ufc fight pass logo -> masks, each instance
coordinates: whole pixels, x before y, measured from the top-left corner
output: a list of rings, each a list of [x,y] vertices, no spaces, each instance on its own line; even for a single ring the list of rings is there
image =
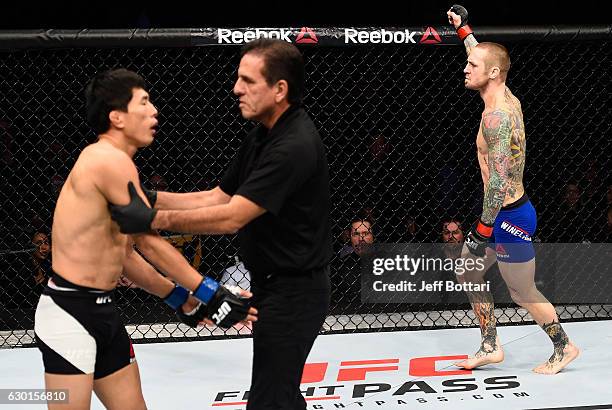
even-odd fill
[[[528,393],[514,391],[521,386],[516,375],[479,378],[471,377],[473,370],[459,369],[448,369],[447,363],[465,359],[468,355],[451,355],[447,356],[417,357],[408,360],[397,358],[376,359],[333,362],[305,363],[301,381],[301,392],[307,402],[312,401],[319,403],[330,401],[341,402],[328,405],[320,404],[313,405],[314,409],[330,409],[344,408],[350,405],[342,400],[361,400],[385,392],[391,397],[376,402],[376,408],[384,408],[383,404],[390,404],[394,399],[399,404],[408,404],[408,400],[414,400],[418,403],[433,402],[430,395],[435,394],[435,401],[453,403],[455,396],[458,402],[469,397],[462,394],[468,393],[470,400],[499,399],[514,397],[529,397]],[[246,405],[250,391],[238,388],[216,392],[212,407]],[[380,375],[394,375],[399,377],[390,384],[388,377],[382,382]],[[363,407],[363,403],[354,401],[359,407]]]

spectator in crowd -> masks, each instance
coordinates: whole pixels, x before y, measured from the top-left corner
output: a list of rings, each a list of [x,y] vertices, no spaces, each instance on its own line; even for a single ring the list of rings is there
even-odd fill
[[[32,254],[33,278],[35,287],[41,286],[41,290],[51,273],[51,246],[49,236],[45,233],[37,230],[32,237],[32,243],[35,247]]]
[[[348,229],[350,250],[346,251],[344,256],[338,259],[338,263],[331,278],[332,282],[332,310],[339,313],[356,312],[361,308],[361,258],[368,251],[368,247],[374,243],[375,238],[373,232],[374,223],[369,217],[373,215],[371,208],[364,208],[352,219]]]
[[[368,246],[374,242],[374,236],[372,230],[373,224],[372,220],[367,218],[357,217],[352,220],[350,230],[350,239],[353,252],[358,256],[360,256],[367,251]]]
[[[461,221],[451,218],[443,221],[442,225],[441,238],[443,243],[463,243],[464,237]]]
[[[461,255],[461,251],[464,240],[464,234],[461,222],[453,218],[449,218],[442,221],[441,239],[444,244],[444,251],[445,257],[455,259]]]
[[[338,242],[343,245],[336,254],[339,258],[343,259],[350,255],[354,256],[356,260],[362,251],[368,244],[373,242],[373,238],[372,227],[375,222],[374,209],[371,207],[363,207],[356,212],[348,225],[338,236]]]

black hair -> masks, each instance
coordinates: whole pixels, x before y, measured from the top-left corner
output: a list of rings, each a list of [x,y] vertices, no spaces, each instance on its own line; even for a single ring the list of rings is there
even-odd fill
[[[86,102],[87,120],[97,134],[101,134],[107,131],[110,127],[109,113],[114,110],[126,112],[128,104],[132,98],[134,88],[138,88],[145,89],[145,83],[143,78],[135,72],[122,68],[118,68],[99,73],[91,79],[86,88],[85,92]]]
[[[304,91],[305,73],[303,56],[296,46],[283,40],[264,38],[260,38],[246,44],[242,49],[241,56],[251,53],[262,57],[264,61],[264,68],[262,73],[265,78],[268,85],[270,86],[281,80],[287,81],[288,87],[287,101],[291,104],[300,104]]]

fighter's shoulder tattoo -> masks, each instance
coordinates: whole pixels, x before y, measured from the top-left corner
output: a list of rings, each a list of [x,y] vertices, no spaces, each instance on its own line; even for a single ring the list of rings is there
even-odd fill
[[[489,148],[490,149],[495,147],[501,141],[510,139],[512,125],[511,116],[509,112],[501,109],[497,109],[488,113],[483,116],[482,127],[482,134]]]

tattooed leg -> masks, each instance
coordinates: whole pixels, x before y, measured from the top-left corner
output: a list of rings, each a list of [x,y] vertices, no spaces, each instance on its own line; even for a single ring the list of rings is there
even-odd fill
[[[579,355],[579,351],[577,347],[571,343],[558,320],[541,326],[550,338],[553,344],[554,350],[548,361],[540,365],[534,369],[534,372],[542,374],[556,374],[565,367]]]
[[[579,355],[579,349],[570,342],[568,337],[559,322],[559,318],[553,306],[537,288],[534,282],[535,270],[535,259],[526,262],[509,264],[502,262],[498,263],[501,274],[508,287],[511,296],[514,301],[529,312],[532,317],[550,337],[555,350],[549,360],[533,369],[536,373],[549,374],[556,374]]]
[[[492,296],[490,292],[468,292],[468,297],[473,308],[475,314],[479,321],[481,333],[481,344],[479,349],[473,357],[454,364],[465,369],[471,369],[491,363],[497,363],[503,361],[504,355],[497,335],[496,324],[496,320],[494,312],[494,304]]]
[[[479,321],[482,339],[480,348],[476,355],[491,353],[497,350],[498,346],[496,341],[497,337],[496,322],[496,318],[494,312],[494,304],[490,292],[481,292],[482,294],[472,299],[480,299],[472,303],[474,312]]]

